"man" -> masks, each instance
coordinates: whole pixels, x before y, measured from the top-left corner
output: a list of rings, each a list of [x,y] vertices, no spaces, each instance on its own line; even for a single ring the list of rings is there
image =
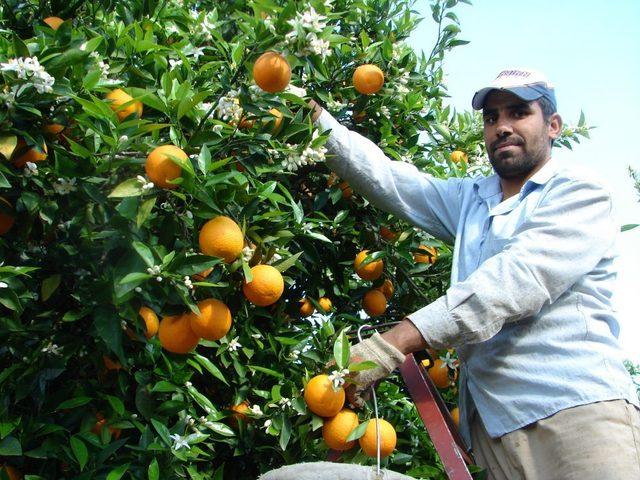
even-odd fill
[[[597,180],[551,157],[552,143],[561,134],[562,120],[556,110],[555,90],[541,73],[527,69],[512,69],[501,72],[491,85],[476,92],[471,105],[483,113],[485,146],[495,174],[489,177],[440,180],[421,173],[412,165],[390,160],[371,141],[345,128],[313,101],[314,121],[324,130],[332,131],[326,146],[332,155],[326,163],[373,204],[454,245],[451,287],[444,296],[407,317],[393,329],[354,346],[352,355],[377,362],[378,368],[356,374],[357,387],[350,390],[350,401],[362,406],[362,394],[374,382],[386,376],[401,364],[406,354],[427,348],[457,348],[461,363],[460,388],[461,434],[472,447],[477,462],[495,479],[640,479],[640,419],[637,394],[623,362],[617,339],[619,325],[610,301],[616,271],[614,265],[618,227],[613,219],[610,195]]]

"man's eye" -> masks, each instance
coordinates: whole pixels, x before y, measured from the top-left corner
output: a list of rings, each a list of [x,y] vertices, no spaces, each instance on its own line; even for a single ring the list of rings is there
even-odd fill
[[[484,123],[487,124],[491,125],[492,124],[495,122],[495,118],[493,117],[485,117],[484,119]]]

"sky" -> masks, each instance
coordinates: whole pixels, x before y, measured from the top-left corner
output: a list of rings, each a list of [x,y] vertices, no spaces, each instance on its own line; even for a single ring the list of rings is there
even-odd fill
[[[627,168],[631,165],[640,172],[640,150],[637,146],[640,97],[640,0],[613,0],[606,2],[591,0],[543,0],[529,1],[497,0],[476,0],[473,5],[459,4],[454,10],[460,21],[461,38],[472,43],[455,48],[446,55],[444,64],[445,80],[450,96],[449,103],[459,111],[471,109],[470,102],[475,91],[490,83],[503,68],[523,66],[541,70],[555,87],[559,111],[565,123],[576,124],[582,110],[589,125],[597,127],[590,132],[591,139],[585,139],[572,150],[555,148],[552,155],[583,164],[595,172],[610,187],[620,224],[640,223],[640,202]],[[620,234],[619,272],[614,304],[618,311],[621,328],[619,340],[627,358],[640,364],[640,309],[636,303],[640,298],[640,227]],[[435,41],[437,32],[435,24],[431,19],[429,1],[418,0],[414,6],[425,19],[407,42],[419,53],[422,49],[428,55]]]

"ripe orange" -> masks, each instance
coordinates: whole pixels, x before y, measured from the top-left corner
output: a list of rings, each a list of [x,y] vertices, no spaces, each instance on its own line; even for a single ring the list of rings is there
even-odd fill
[[[261,89],[267,92],[272,93],[280,92],[286,88],[290,81],[291,75],[291,68],[289,63],[284,56],[276,52],[270,51],[261,55],[256,61],[253,68],[253,76],[256,83]]]
[[[9,465],[4,465],[2,468],[7,476],[9,480],[21,480],[24,478],[20,471],[14,467]]]
[[[106,95],[106,99],[110,101],[110,107],[117,115],[120,121],[123,121],[132,115],[135,115],[135,118],[140,118],[143,111],[143,104],[137,100],[132,102],[133,98],[131,96],[121,89],[114,89]],[[128,105],[123,108],[119,108],[126,104]]]
[[[385,458],[391,454],[395,448],[397,440],[397,436],[394,428],[390,423],[383,419],[378,419],[378,421],[373,417],[369,422],[362,437],[360,437],[359,442],[360,446],[366,455],[373,457],[377,457],[377,432],[379,427],[380,433],[380,454],[381,458]],[[376,426],[377,422],[379,425],[378,429]]]
[[[464,152],[459,150],[455,150],[450,154],[451,160],[455,163],[467,163],[468,161],[468,155]]]
[[[342,410],[345,400],[345,392],[343,388],[334,389],[333,385],[328,376],[324,374],[320,374],[310,379],[305,388],[304,393],[304,399],[309,409],[318,416],[325,417],[332,417],[338,414]]]
[[[324,313],[328,313],[333,308],[332,301],[327,297],[321,297],[318,301],[319,304],[323,312]]]
[[[368,280],[372,281],[377,279],[381,276],[383,272],[384,264],[382,260],[375,260],[371,262],[364,266],[360,267],[360,265],[365,259],[369,251],[367,250],[363,250],[356,255],[354,262],[354,268],[358,276],[364,280]]]
[[[63,131],[66,127],[63,125],[56,123],[52,123],[43,126],[42,131],[47,134],[52,136],[57,135]]]
[[[284,290],[284,281],[280,272],[275,268],[269,265],[260,264],[251,268],[252,281],[248,283],[246,281],[243,285],[243,290],[244,294],[249,301],[255,305],[260,306],[269,306],[276,302],[281,296]]]
[[[181,167],[172,160],[169,156],[188,161],[188,155],[181,149],[174,145],[165,145],[155,148],[148,156],[145,165],[145,170],[148,177],[156,186],[167,189],[174,189],[179,186],[169,182],[181,176]]]
[[[199,341],[199,337],[191,329],[189,316],[186,313],[181,315],[166,316],[159,322],[158,338],[163,348],[172,353],[185,354],[189,352],[195,348]]]
[[[13,160],[15,167],[21,168],[25,166],[27,162],[40,162],[46,160],[48,151],[46,144],[44,143],[40,146],[35,146],[29,147],[23,138],[19,138],[16,147],[15,152],[20,152]]]
[[[207,340],[218,340],[226,335],[231,327],[232,320],[231,313],[227,305],[215,298],[211,298],[201,301],[197,304],[201,314],[190,313],[190,326],[194,333]]]
[[[246,412],[250,410],[249,402],[245,400],[239,404],[231,407],[230,409],[234,412],[230,418],[231,422],[234,427],[238,427],[238,421],[241,420],[244,422],[251,420],[247,417]]]
[[[299,301],[301,304],[299,311],[301,317],[307,317],[311,315],[315,312],[315,308],[313,304],[309,299],[305,298],[304,298]]]
[[[433,365],[427,371],[433,382],[438,388],[446,388],[450,386],[452,382],[449,376],[449,369],[447,365],[439,358],[435,358]]]
[[[436,261],[438,256],[437,249],[433,247],[425,245],[420,245],[418,250],[424,250],[429,253],[414,253],[413,255],[415,263],[427,263],[434,264]]]
[[[57,30],[64,21],[64,20],[58,17],[52,16],[44,19],[43,22],[47,24],[48,26],[54,30]]]
[[[205,281],[205,280],[211,273],[213,271],[213,267],[211,267],[207,269],[194,275],[193,274],[193,279],[200,282]]]
[[[393,296],[394,292],[394,288],[393,284],[389,279],[385,279],[384,283],[379,287],[375,290],[378,290],[382,292],[387,300],[388,300]]]
[[[348,182],[344,181],[338,185],[339,187],[342,191],[342,197],[347,200],[351,198],[353,194],[353,190],[350,186]]]
[[[8,212],[11,212],[13,208],[10,202],[3,197],[0,197],[0,236],[5,234],[11,229],[15,222],[15,218]]]
[[[157,334],[159,327],[159,320],[156,314],[153,310],[146,306],[142,306],[139,310],[138,314],[143,320],[145,324],[145,335],[147,339],[152,337]]]
[[[236,222],[230,218],[225,216],[218,216],[206,222],[199,232],[199,244],[201,252],[207,255],[221,258],[227,263],[232,263],[241,253],[244,246],[244,236],[240,228]]]
[[[398,234],[390,229],[384,226],[383,225],[380,229],[380,234],[381,236],[385,241],[392,242],[398,237]]]
[[[384,83],[384,75],[381,69],[375,65],[368,64],[357,67],[353,75],[353,84],[355,88],[359,93],[367,95],[373,94],[379,91],[382,87]]]
[[[347,442],[347,438],[351,433],[359,424],[358,415],[348,408],[343,408],[338,414],[333,417],[325,419],[323,423],[322,435],[325,442],[331,449],[338,451],[345,451],[350,449],[355,445],[355,441],[351,441]]]
[[[459,409],[457,406],[450,411],[450,413],[454,422],[456,426],[459,426]]]
[[[107,370],[115,370],[117,371],[123,368],[119,361],[115,360],[115,361],[106,355],[103,355],[103,362]]]
[[[386,311],[387,305],[387,300],[384,294],[380,290],[374,289],[369,291],[364,295],[363,300],[363,308],[368,315],[372,317],[381,315]]]

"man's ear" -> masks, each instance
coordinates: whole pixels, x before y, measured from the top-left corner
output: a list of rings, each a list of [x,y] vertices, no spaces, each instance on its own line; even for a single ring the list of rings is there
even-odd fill
[[[563,122],[561,117],[558,113],[554,113],[549,117],[548,126],[549,137],[554,140],[558,138],[562,131]]]

